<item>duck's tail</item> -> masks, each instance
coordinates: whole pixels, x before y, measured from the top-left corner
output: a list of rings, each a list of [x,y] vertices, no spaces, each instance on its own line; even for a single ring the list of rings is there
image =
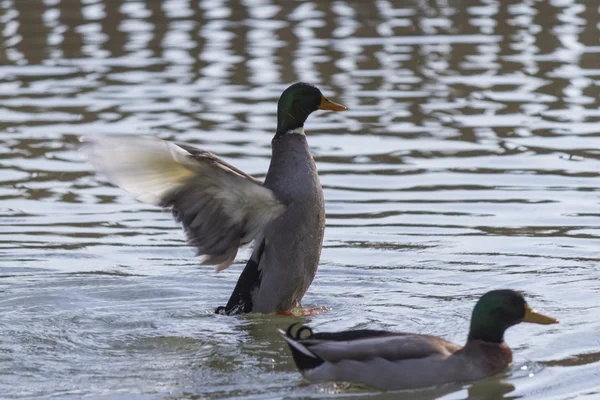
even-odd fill
[[[298,369],[302,372],[316,368],[325,362],[325,361],[309,349],[310,345],[303,342],[312,336],[312,332],[309,327],[302,326],[296,331],[296,335],[291,334],[292,328],[298,324],[293,324],[285,331],[278,329],[279,332],[289,345],[295,363]],[[311,335],[304,339],[303,340],[300,336],[306,329]]]

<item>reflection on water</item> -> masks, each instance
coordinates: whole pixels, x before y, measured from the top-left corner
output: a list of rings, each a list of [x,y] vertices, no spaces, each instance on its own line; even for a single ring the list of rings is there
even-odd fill
[[[289,318],[257,316],[226,318],[210,313],[227,299],[244,260],[219,275],[198,264],[181,231],[168,214],[134,201],[129,195],[93,175],[77,152],[78,136],[114,133],[143,134],[197,144],[221,155],[240,168],[261,178],[268,168],[278,94],[290,83],[301,80],[314,83],[351,109],[342,115],[315,112],[306,126],[325,190],[328,224],[320,271],[304,302],[332,310],[307,320],[321,331],[355,327],[388,328],[438,334],[462,343],[474,299],[490,288],[509,287],[526,292],[531,304],[562,321],[557,327],[518,326],[506,338],[515,351],[515,364],[506,374],[478,384],[413,393],[410,398],[565,398],[598,391],[597,360],[600,310],[597,304],[600,224],[599,31],[600,9],[592,2],[572,0],[530,1],[469,0],[385,1],[166,0],[132,1],[110,0],[0,0],[0,235],[0,390],[6,397],[108,395],[263,398],[269,396],[294,398],[359,397],[375,395],[369,389],[327,384],[304,385],[274,328],[292,323]]]

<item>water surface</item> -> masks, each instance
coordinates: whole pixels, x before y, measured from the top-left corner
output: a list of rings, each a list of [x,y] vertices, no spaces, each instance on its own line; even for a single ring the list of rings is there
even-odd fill
[[[402,397],[420,399],[508,398],[547,399],[596,398],[600,395],[600,351],[599,260],[600,214],[599,7],[585,0],[517,1],[472,0],[376,1],[173,0],[157,1],[4,0],[0,2],[0,350],[0,393],[7,398],[237,398],[242,399],[399,398],[367,388],[329,384],[308,385],[302,380],[275,329],[301,319],[260,315],[229,317],[212,315],[214,307],[225,304],[250,251],[242,251],[233,267],[220,273],[200,264],[170,214],[138,202],[91,171],[78,152],[78,137],[113,133],[147,135],[194,144],[217,153],[236,166],[261,179],[268,167],[279,93],[293,81],[317,83],[325,95],[350,107],[348,113],[313,113],[306,125],[326,197],[327,228],[319,273],[304,300],[305,307],[324,307],[330,311],[304,320],[319,331],[358,328],[391,329],[438,335],[457,342],[465,341],[470,312],[478,296],[494,287],[521,290],[534,308],[560,319],[557,326],[519,325],[505,337],[515,351],[514,364],[505,373],[478,383],[405,393]]]

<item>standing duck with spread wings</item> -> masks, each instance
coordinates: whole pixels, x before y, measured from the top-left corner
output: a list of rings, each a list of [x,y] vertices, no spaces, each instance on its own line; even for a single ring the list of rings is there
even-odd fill
[[[317,87],[305,83],[296,83],[285,90],[279,100],[277,130],[272,142],[272,160],[264,183],[248,175],[211,153],[191,146],[173,143],[147,137],[117,135],[86,139],[83,148],[91,163],[114,183],[133,194],[141,201],[170,209],[177,220],[183,224],[189,243],[197,248],[199,254],[205,255],[202,264],[215,264],[218,271],[227,268],[234,260],[239,247],[254,241],[254,250],[242,273],[226,306],[217,308],[217,312],[225,314],[282,312],[298,306],[315,275],[320,257],[325,224],[323,192],[318,177],[317,169],[304,133],[304,124],[308,116],[317,110],[345,111],[346,107],[333,102],[323,96]]]

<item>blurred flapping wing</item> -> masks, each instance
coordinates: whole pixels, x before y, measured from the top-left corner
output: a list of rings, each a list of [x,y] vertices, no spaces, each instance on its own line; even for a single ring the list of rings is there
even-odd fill
[[[105,175],[114,183],[131,193],[140,201],[171,209],[176,219],[183,224],[189,243],[197,248],[199,254],[206,255],[202,264],[217,264],[217,271],[227,268],[233,261],[239,246],[249,243],[257,237],[268,223],[282,214],[286,207],[271,190],[264,187],[262,183],[227,163],[212,153],[186,145],[179,145],[150,137],[111,135],[84,139],[83,150],[94,167]]]

